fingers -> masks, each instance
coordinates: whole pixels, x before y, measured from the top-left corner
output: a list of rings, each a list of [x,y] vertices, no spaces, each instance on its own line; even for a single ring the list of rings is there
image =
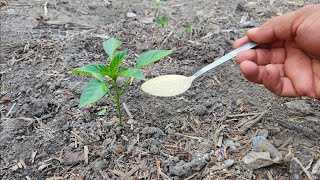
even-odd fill
[[[250,41],[253,41],[259,44],[268,44],[285,40],[290,40],[294,39],[298,27],[297,23],[296,23],[299,16],[301,16],[305,10],[304,9],[300,9],[281,16],[275,17],[263,24],[259,27],[254,28],[247,31],[247,36],[244,37],[238,40],[234,43],[234,48],[240,47],[242,45]]]
[[[272,92],[278,95],[285,96],[295,96],[296,92],[290,79],[284,76],[283,64],[272,64],[265,66],[259,66],[253,62],[251,61],[243,61],[240,65],[240,69],[246,78],[250,81],[257,83],[262,84],[268,89]]]
[[[260,44],[265,44],[280,40],[290,40],[294,38],[297,26],[296,28],[294,25],[295,20],[296,20],[297,13],[296,11],[277,17],[273,18],[268,21],[259,27],[257,27],[253,29],[248,30],[247,34],[248,38]]]
[[[233,47],[235,49],[251,41],[246,35],[245,37],[243,37],[239,39],[234,42]]]
[[[247,60],[255,62],[258,65],[277,64],[283,64],[286,57],[286,53],[284,48],[274,48],[272,49],[253,49],[245,51],[239,52],[235,58],[238,63],[240,63]]]

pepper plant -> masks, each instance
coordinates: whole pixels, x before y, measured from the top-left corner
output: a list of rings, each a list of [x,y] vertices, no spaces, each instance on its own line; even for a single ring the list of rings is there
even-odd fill
[[[182,26],[185,30],[186,31],[190,33],[191,34],[192,34],[194,30],[191,24],[185,23],[187,24],[183,24]]]
[[[152,50],[142,53],[136,60],[135,67],[131,68],[127,67],[120,68],[121,63],[125,58],[129,49],[127,49],[117,52],[117,49],[121,46],[122,42],[113,37],[107,40],[103,43],[103,47],[105,51],[109,57],[109,65],[99,64],[90,64],[80,68],[71,71],[72,74],[82,74],[94,77],[95,79],[89,81],[84,88],[81,94],[80,98],[79,107],[83,107],[93,103],[108,95],[111,100],[117,105],[117,108],[119,123],[121,126],[123,125],[121,108],[120,101],[120,97],[124,92],[132,80],[133,78],[141,80],[146,80],[141,70],[144,67],[159,60],[172,53],[174,50]],[[126,82],[121,86],[118,81],[118,77],[122,76],[127,78]],[[111,92],[111,87],[115,91]]]
[[[165,27],[168,23],[169,22],[169,18],[167,16],[163,16],[159,18],[156,18],[155,20],[155,24],[157,24],[161,26],[162,28],[163,33],[165,29]]]

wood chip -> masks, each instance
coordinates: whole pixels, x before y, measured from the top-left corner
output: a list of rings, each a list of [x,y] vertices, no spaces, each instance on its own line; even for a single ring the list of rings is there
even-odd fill
[[[270,172],[271,171],[267,171],[267,176],[269,180],[273,180],[273,178]]]
[[[316,164],[315,164],[313,168],[311,173],[314,175],[318,174],[316,173],[320,171],[320,160],[319,158]]]
[[[291,142],[293,138],[291,137],[285,141],[279,148],[284,148]]]
[[[220,134],[223,129],[227,127],[227,125],[222,125],[217,129],[216,130],[213,136],[213,142],[216,147],[218,146],[219,138]]]
[[[57,176],[59,177],[54,177],[46,178],[46,180],[64,180],[65,178],[61,176]]]
[[[22,167],[21,168],[23,168],[26,169],[27,166],[25,163],[22,159],[20,159],[18,165],[19,165],[19,163],[21,164]],[[20,166],[19,166],[20,167]]]
[[[121,171],[117,170],[109,170],[110,173],[111,171],[111,173],[120,177],[125,176],[125,173]]]
[[[101,170],[99,170],[100,175],[102,176],[103,180],[110,180],[110,179],[107,173]]]
[[[155,161],[157,169],[157,178],[159,179],[161,173],[161,169],[160,164],[161,164],[160,160],[156,157],[155,156]]]
[[[31,164],[33,164],[36,156],[37,155],[37,151],[33,152],[31,155],[31,159],[30,160]]]
[[[88,146],[84,146],[84,154],[83,152],[85,164],[88,164],[89,162],[89,151]]]
[[[293,157],[294,160],[299,164],[303,171],[307,176],[309,179],[310,180],[315,180],[308,171],[297,158]]]
[[[130,171],[123,175],[121,177],[122,180],[125,180],[132,176],[135,172],[139,170],[140,167],[138,166],[134,166],[136,167],[133,167]]]

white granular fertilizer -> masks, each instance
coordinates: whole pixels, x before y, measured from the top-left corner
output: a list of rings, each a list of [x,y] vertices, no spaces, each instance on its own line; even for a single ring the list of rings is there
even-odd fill
[[[179,95],[189,89],[193,80],[196,78],[192,76],[188,77],[180,75],[164,75],[149,80],[144,83],[141,87],[143,91],[147,93],[155,96],[159,96],[166,97]]]

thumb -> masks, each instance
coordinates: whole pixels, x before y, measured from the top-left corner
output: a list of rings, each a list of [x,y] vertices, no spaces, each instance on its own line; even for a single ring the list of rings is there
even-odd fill
[[[290,40],[294,38],[297,27],[295,27],[296,20],[302,10],[301,8],[300,10],[294,11],[284,15],[273,18],[268,21],[259,27],[249,30],[248,29],[247,35],[250,39],[260,44],[265,44],[273,42],[279,40]]]

